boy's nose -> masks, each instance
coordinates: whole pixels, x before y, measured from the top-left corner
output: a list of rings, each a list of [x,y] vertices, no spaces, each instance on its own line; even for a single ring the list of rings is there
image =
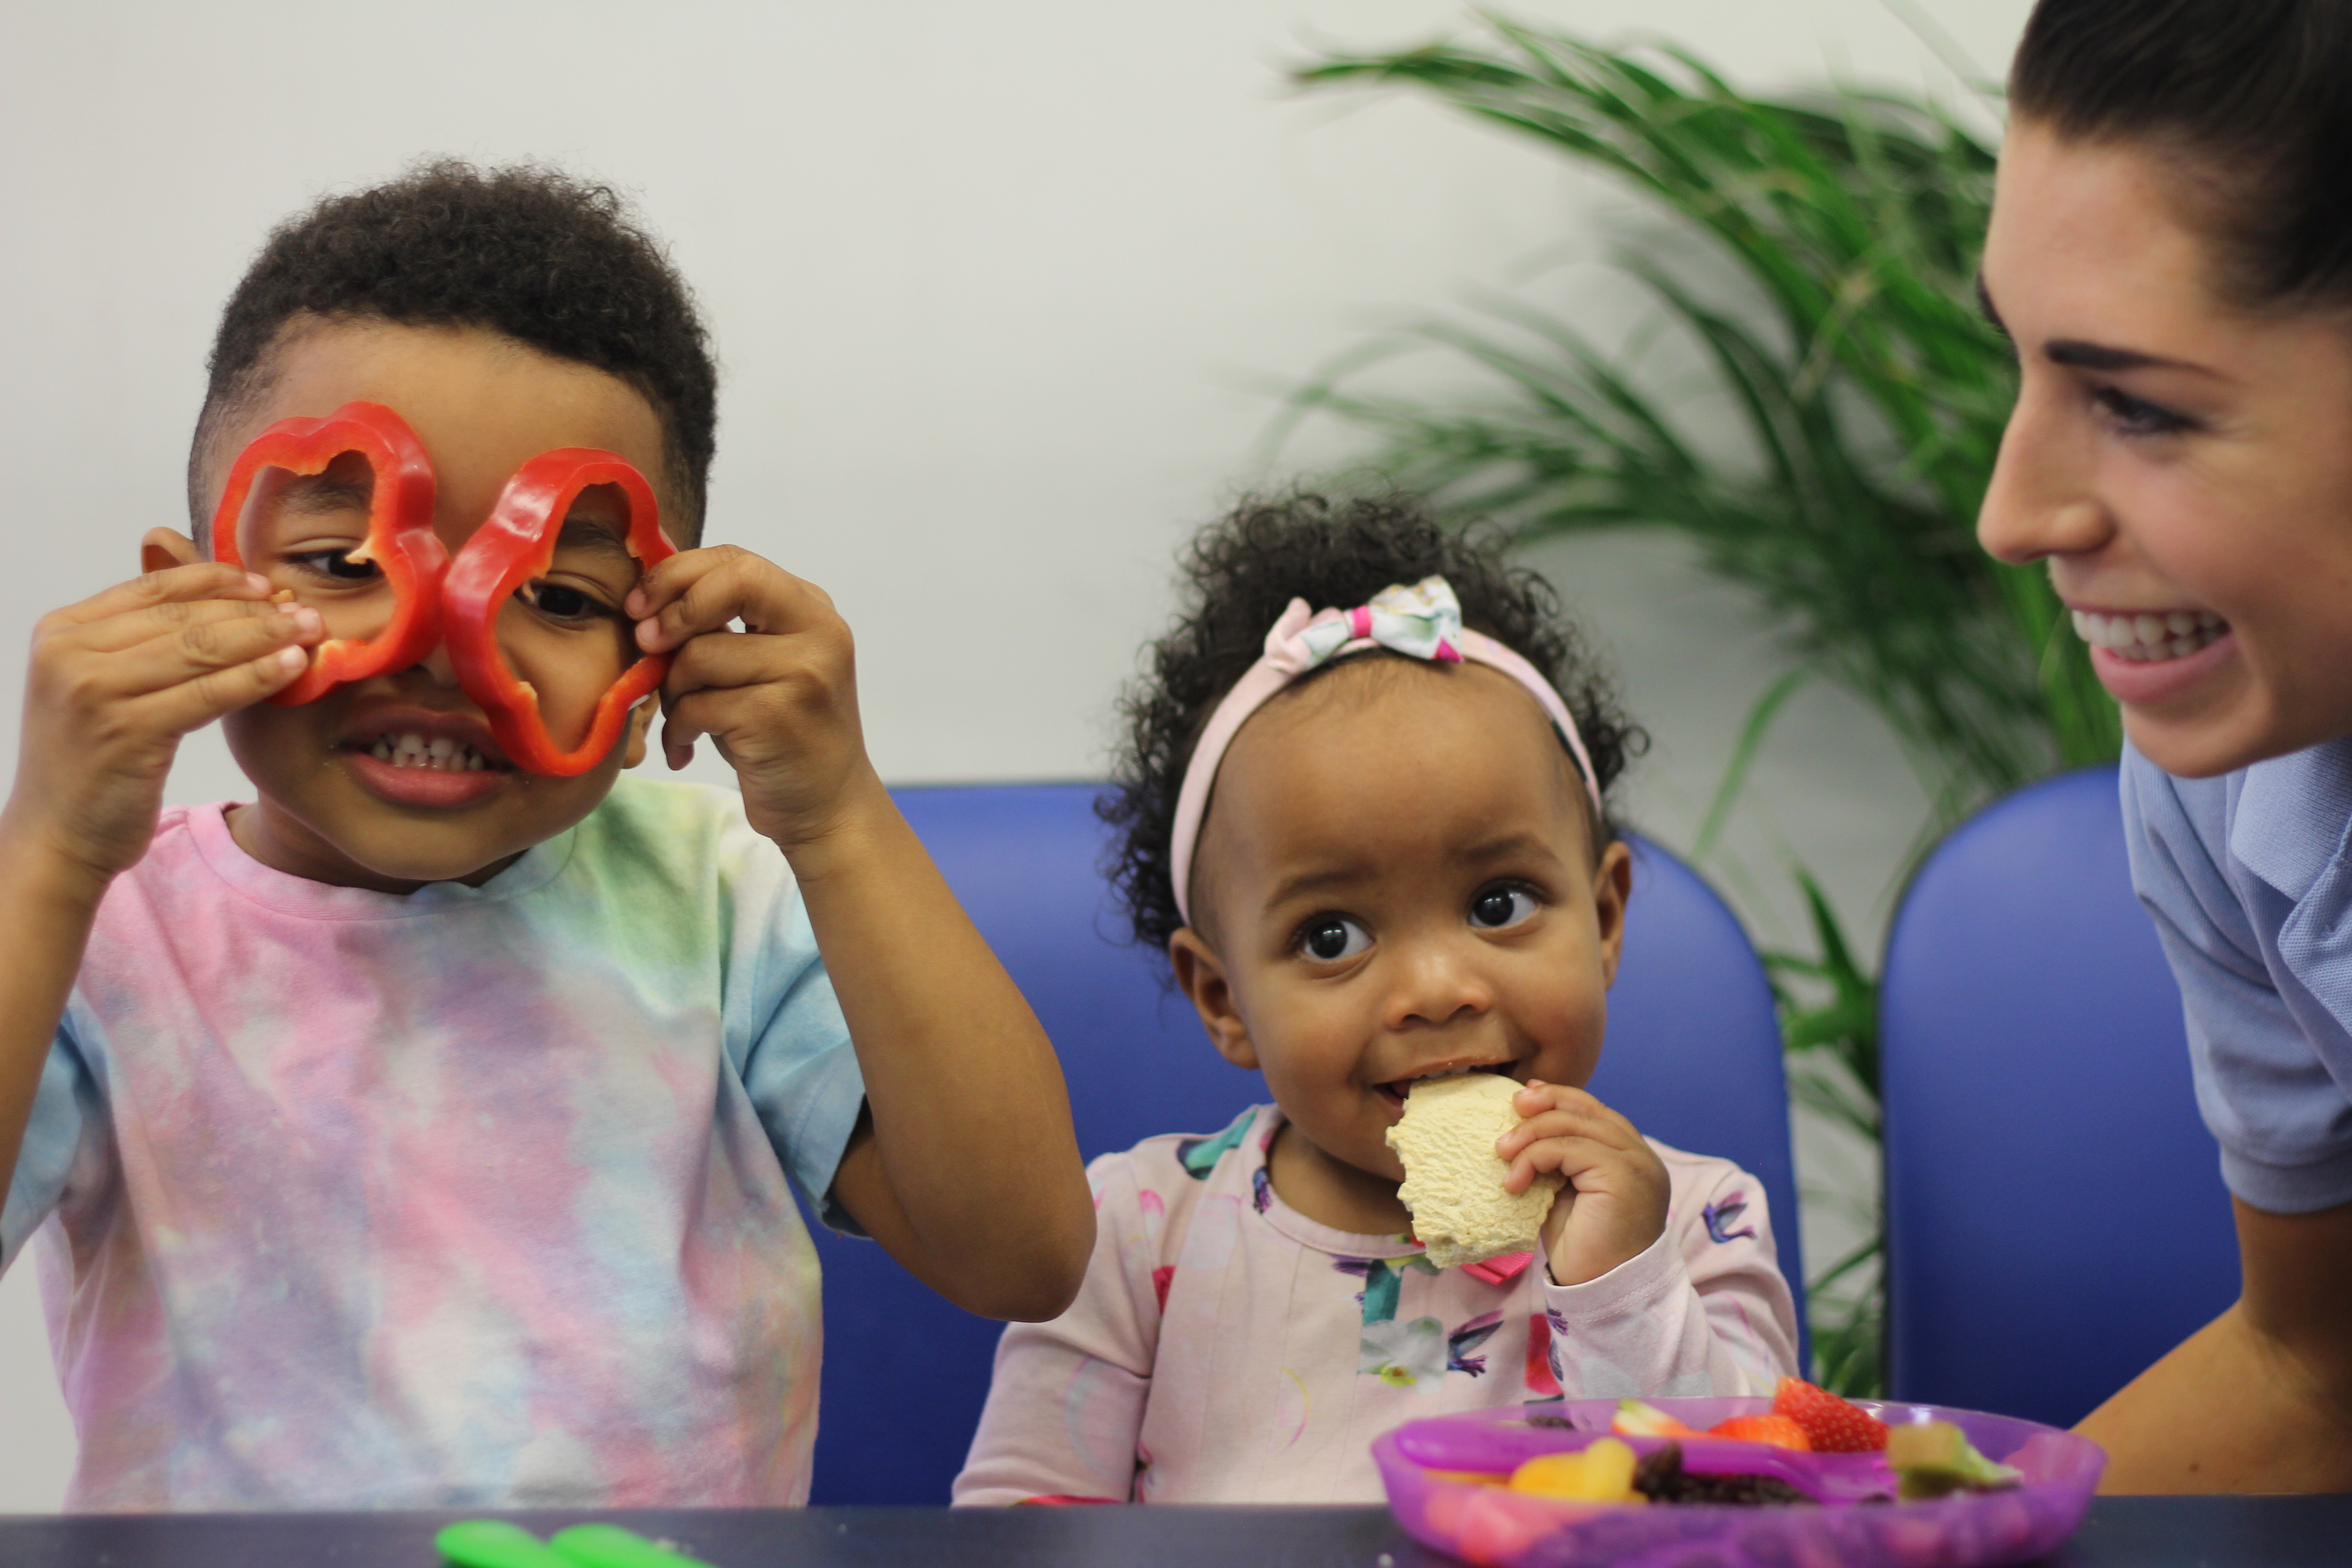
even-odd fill
[[[424,670],[437,685],[454,689],[458,684],[446,641],[436,644],[426,657],[414,668]]]
[[[2021,395],[2004,433],[1991,479],[1981,505],[1976,531],[1980,546],[1995,558],[2014,564],[2096,551],[2114,536],[2116,521],[2094,483],[2093,455],[2084,448],[2084,435],[2061,417],[2048,398],[2029,389]]]

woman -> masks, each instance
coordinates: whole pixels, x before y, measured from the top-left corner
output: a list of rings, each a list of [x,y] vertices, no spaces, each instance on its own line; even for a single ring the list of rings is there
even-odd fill
[[[2352,860],[2344,845],[2352,819],[2352,6],[2342,0],[2041,0],[2021,45],[1982,277],[1986,305],[2017,345],[2021,387],[1979,524],[1984,548],[2013,563],[2043,560],[2126,722],[2123,797],[2135,882],[2181,984],[2201,1107],[2233,1196],[2244,1271],[2240,1300],[2089,1415],[2080,1429],[2108,1447],[2110,1491],[2352,1490]]]

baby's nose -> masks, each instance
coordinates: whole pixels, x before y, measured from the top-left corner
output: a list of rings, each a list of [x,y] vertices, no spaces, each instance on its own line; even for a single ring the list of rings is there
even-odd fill
[[[1392,1028],[1413,1023],[1442,1025],[1486,1012],[1493,1005],[1493,992],[1479,966],[1447,943],[1417,944],[1399,967],[1388,1010]]]

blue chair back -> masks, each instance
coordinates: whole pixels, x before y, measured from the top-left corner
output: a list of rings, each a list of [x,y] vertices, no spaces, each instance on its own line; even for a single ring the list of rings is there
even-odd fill
[[[2212,1142],[2195,1109],[2179,993],[2147,917],[2130,889],[2115,767],[2103,765],[2049,779],[1995,803],[1954,831],[1926,860],[1902,898],[1890,934],[1881,998],[1888,1264],[1891,1394],[2070,1426],[2234,1299],[2240,1282],[2232,1218]]]
[[[1037,1012],[1063,1062],[1082,1154],[1088,1159],[1166,1131],[1216,1131],[1266,1095],[1261,1077],[1235,1069],[1211,1048],[1190,1003],[1162,986],[1160,957],[1128,945],[1098,868],[1107,838],[1092,810],[1095,784],[908,787],[893,794],[982,932]],[[1785,1089],[1776,1024],[1761,968],[1731,912],[1695,875],[1664,850],[1640,844],[1624,963],[1611,996],[1610,1045],[1591,1088],[1646,1131],[1674,1145],[1736,1159],[1762,1181],[1793,1287],[1800,1277]],[[814,1229],[824,1271],[824,1353],[813,1498],[816,1503],[930,1504],[944,1503],[984,1403],[1000,1324],[961,1312],[908,1276],[877,1247]]]

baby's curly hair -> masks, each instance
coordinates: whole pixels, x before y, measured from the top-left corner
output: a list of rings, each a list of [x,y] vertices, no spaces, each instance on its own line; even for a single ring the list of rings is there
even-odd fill
[[[189,461],[190,512],[200,530],[207,523],[204,468],[215,434],[268,384],[272,349],[296,317],[485,329],[617,377],[647,399],[660,421],[680,543],[699,542],[715,442],[717,375],[705,331],[685,282],[614,189],[530,164],[481,169],[459,160],[424,163],[389,183],[324,199],[274,230],[226,302],[210,358],[208,385]]]
[[[1603,798],[1632,756],[1646,749],[1647,737],[1621,711],[1612,681],[1593,665],[1576,629],[1560,617],[1557,595],[1538,574],[1506,564],[1507,534],[1487,524],[1456,531],[1441,524],[1421,499],[1397,493],[1338,499],[1304,490],[1246,500],[1192,541],[1180,563],[1184,596],[1176,624],[1148,650],[1148,671],[1123,692],[1118,706],[1125,730],[1097,814],[1118,833],[1105,869],[1124,903],[1135,942],[1160,949],[1185,922],[1176,908],[1171,868],[1171,839],[1177,799],[1191,755],[1212,710],[1263,652],[1266,632],[1295,596],[1316,607],[1360,605],[1386,586],[1443,574],[1460,601],[1465,624],[1520,653],[1553,683],[1576,720]],[[1597,836],[1605,844],[1615,831],[1604,819]]]

